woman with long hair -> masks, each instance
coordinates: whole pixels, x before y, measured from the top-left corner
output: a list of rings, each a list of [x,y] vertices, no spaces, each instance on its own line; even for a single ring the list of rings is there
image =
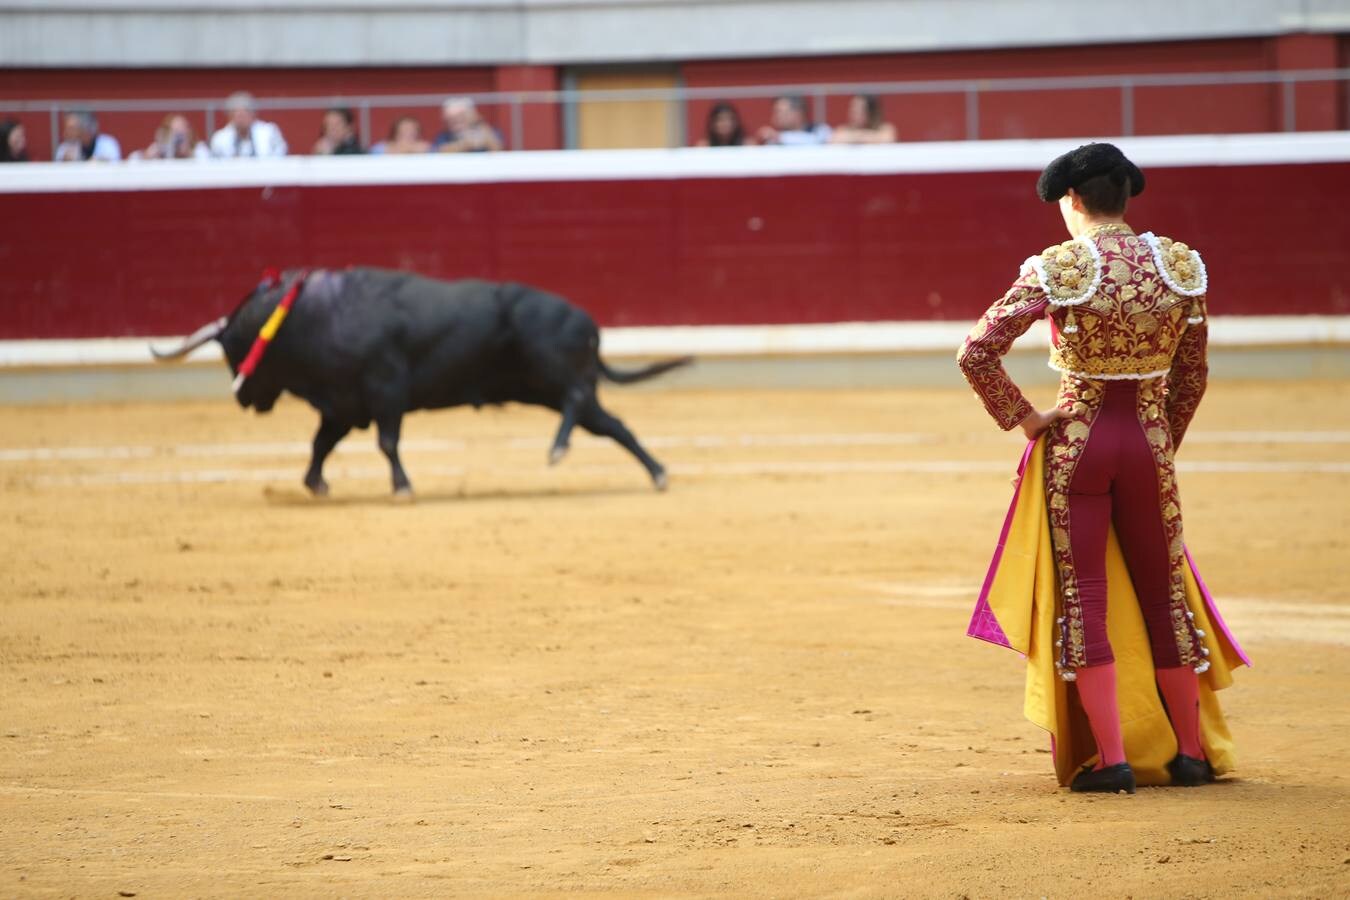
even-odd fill
[[[15,119],[7,119],[0,122],[0,163],[13,162],[27,162],[29,158],[27,144],[26,132],[23,124]]]
[[[891,143],[897,141],[897,132],[895,126],[885,121],[880,98],[871,94],[857,94],[850,99],[847,122],[834,130],[831,136],[831,143],[842,144],[870,144]]]
[[[697,142],[697,146],[708,147],[743,146],[747,143],[745,132],[739,112],[735,106],[727,102],[718,102],[710,108],[706,121],[705,136]]]

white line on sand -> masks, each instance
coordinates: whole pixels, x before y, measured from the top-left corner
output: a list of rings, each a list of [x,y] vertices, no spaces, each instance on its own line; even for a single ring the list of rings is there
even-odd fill
[[[1217,598],[1220,609],[1240,641],[1256,643],[1280,641],[1341,646],[1350,646],[1350,605],[1303,600],[1225,596]],[[866,583],[858,586],[872,595],[866,602],[902,608],[945,610],[954,612],[964,617],[973,606],[980,587],[974,584],[932,584],[897,582],[893,583]]]
[[[1010,464],[1001,461],[907,460],[847,460],[791,461],[754,460],[719,463],[679,463],[669,466],[674,477],[712,477],[778,475],[811,476],[865,474],[1011,474]],[[262,468],[217,468],[185,471],[159,470],[37,475],[25,480],[32,485],[47,487],[113,485],[137,485],[279,481],[299,480],[300,469]],[[1329,462],[1200,461],[1180,464],[1182,472],[1236,474],[1350,474],[1350,462]],[[418,466],[419,473],[441,477],[461,477],[467,474],[496,474],[529,475],[533,469],[519,466]],[[331,469],[332,480],[357,480],[388,479],[388,469],[383,466],[344,466]],[[603,475],[635,471],[631,464],[571,465],[570,472]]]
[[[302,441],[280,442],[239,442],[151,445],[127,445],[0,448],[0,463],[13,462],[124,460],[166,457],[195,458],[228,457],[304,457],[310,453],[310,444]],[[906,446],[943,443],[954,436],[928,432],[826,432],[818,433],[792,433],[665,435],[643,439],[650,448],[818,447],[869,446]],[[1350,431],[1216,431],[1190,433],[1187,438],[1189,444],[1350,444]],[[513,450],[545,449],[550,442],[545,437],[501,437],[482,439],[406,439],[400,443],[404,452],[463,452],[471,446],[504,445]],[[376,454],[375,446],[356,437],[338,446],[337,454]],[[608,443],[608,439],[580,435],[574,440],[579,445]],[[1003,440],[992,433],[973,436],[980,441]]]
[[[19,795],[37,794],[42,795],[82,795],[121,796],[134,798],[153,797],[192,800],[210,799],[223,800],[247,800],[273,802],[280,802],[287,798],[268,795],[221,793],[147,791],[86,788],[54,788],[11,784],[0,786],[0,794]]]
[[[209,457],[238,457],[307,456],[311,449],[308,443],[298,442],[256,442],[156,445],[133,445],[0,448],[0,462],[125,460],[164,457],[198,458]],[[682,447],[707,448],[752,447],[901,446],[940,442],[944,437],[936,433],[896,432],[892,433],[849,433],[656,436],[643,441],[647,446],[656,449]],[[399,446],[405,452],[461,452],[470,448],[471,442],[458,439],[404,439]],[[475,446],[503,445],[514,450],[541,450],[549,447],[550,441],[542,437],[508,437],[472,441]],[[376,454],[376,448],[365,441],[349,440],[334,451],[339,454]],[[608,439],[582,435],[573,440],[579,445],[611,443]]]

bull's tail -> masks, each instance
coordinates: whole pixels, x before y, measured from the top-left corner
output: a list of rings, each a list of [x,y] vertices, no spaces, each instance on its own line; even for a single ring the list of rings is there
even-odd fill
[[[606,379],[617,384],[630,384],[643,381],[691,364],[695,361],[691,355],[657,362],[640,369],[631,371],[624,371],[612,369],[603,359],[599,360],[600,371]]]

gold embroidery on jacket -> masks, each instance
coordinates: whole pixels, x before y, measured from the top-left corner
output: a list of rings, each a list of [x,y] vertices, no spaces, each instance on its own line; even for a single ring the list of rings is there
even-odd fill
[[[1104,226],[1089,233],[1101,257],[1104,276],[1094,296],[1083,304],[1067,308],[1051,306],[1050,314],[1059,332],[1049,360],[1052,367],[1062,371],[1107,378],[1155,376],[1168,370],[1183,333],[1189,327],[1187,311],[1193,301],[1172,291],[1158,272],[1150,246],[1123,226]],[[1185,245],[1160,238],[1168,244],[1167,260],[1175,260],[1177,276],[1191,279],[1184,284],[1199,283],[1199,258]],[[1044,261],[1052,252],[1059,253],[1061,248],[1052,248],[1040,257]]]
[[[1200,287],[1203,277],[1203,264],[1197,253],[1186,244],[1166,237],[1158,237],[1163,263],[1167,273],[1176,284],[1184,290],[1191,291]]]
[[[1077,301],[1085,297],[1091,290],[1098,278],[1096,257],[1082,241],[1072,240],[1043,250],[1039,258],[1046,277],[1042,286],[1049,295],[1052,303],[1063,303]]]

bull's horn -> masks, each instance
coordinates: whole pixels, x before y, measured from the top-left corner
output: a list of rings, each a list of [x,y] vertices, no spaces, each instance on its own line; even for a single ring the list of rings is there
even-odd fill
[[[172,350],[162,351],[157,349],[152,345],[150,349],[152,354],[157,360],[164,361],[182,358],[195,349],[216,338],[223,332],[228,322],[228,317],[223,317],[202,327],[182,341],[180,345]]]

